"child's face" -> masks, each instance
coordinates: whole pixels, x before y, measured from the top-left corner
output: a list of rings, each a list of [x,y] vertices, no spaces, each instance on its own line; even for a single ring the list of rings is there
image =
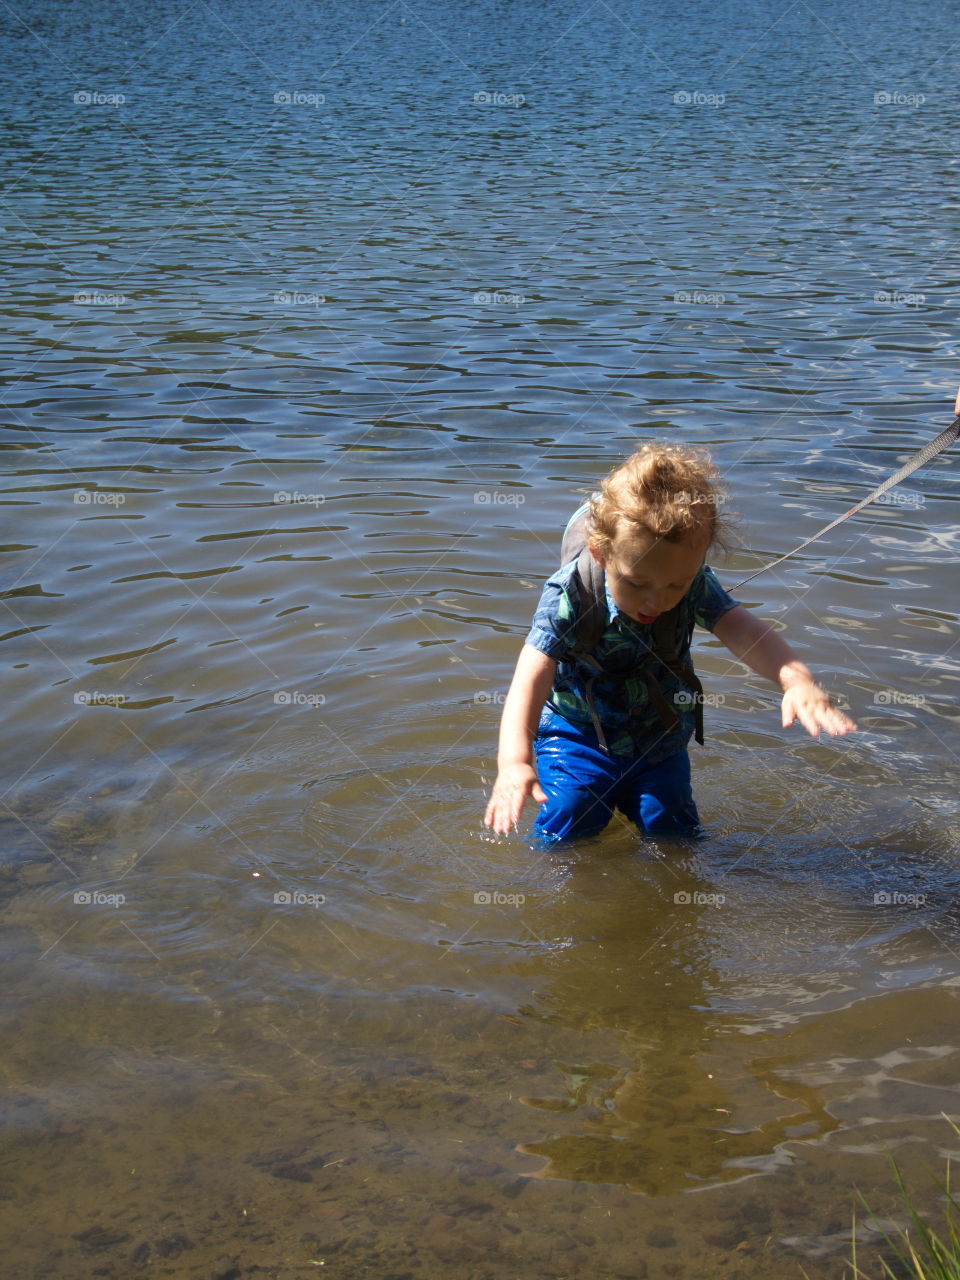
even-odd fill
[[[619,534],[605,559],[593,551],[595,559],[604,567],[610,591],[618,608],[634,620],[644,624],[651,624],[657,616],[677,605],[691,585],[703,563],[710,537],[705,534],[691,541],[668,542],[636,528],[628,534]]]

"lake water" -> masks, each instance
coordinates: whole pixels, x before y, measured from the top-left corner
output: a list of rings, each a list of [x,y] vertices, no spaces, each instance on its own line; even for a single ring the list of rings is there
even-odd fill
[[[519,1280],[843,1276],[854,1213],[866,1242],[903,1218],[887,1154],[894,1152],[922,1208],[936,1214],[960,1085],[958,479],[956,447],[804,553],[749,585],[740,598],[786,633],[861,726],[852,738],[819,741],[780,727],[777,694],[704,635],[696,656],[708,695],[706,746],[694,749],[695,789],[709,838],[690,846],[644,840],[625,825],[549,855],[481,828],[503,694],[566,517],[615,461],[651,435],[710,447],[741,520],[738,546],[715,566],[728,587],[851,506],[948,422],[960,371],[956,334],[958,183],[955,5],[915,4],[556,2],[161,3],[119,7],[28,2],[4,11],[4,553],[5,657],[3,1173],[10,1278],[352,1276]]]

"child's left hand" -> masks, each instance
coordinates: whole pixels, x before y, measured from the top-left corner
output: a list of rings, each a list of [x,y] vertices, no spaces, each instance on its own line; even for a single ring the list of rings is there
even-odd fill
[[[788,727],[798,719],[811,736],[818,737],[822,728],[834,737],[857,730],[857,725],[832,703],[827,693],[815,682],[811,680],[796,683],[787,688],[782,698],[782,722],[784,727]]]

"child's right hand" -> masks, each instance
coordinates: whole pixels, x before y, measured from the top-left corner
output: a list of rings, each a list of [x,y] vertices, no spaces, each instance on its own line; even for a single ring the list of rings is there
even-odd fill
[[[527,797],[531,796],[538,803],[543,804],[547,798],[539,783],[536,772],[532,765],[518,763],[505,766],[499,770],[484,817],[484,824],[499,834],[506,834],[516,825]]]

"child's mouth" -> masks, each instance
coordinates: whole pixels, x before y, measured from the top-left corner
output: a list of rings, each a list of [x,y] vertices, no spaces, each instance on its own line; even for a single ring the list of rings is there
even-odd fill
[[[637,614],[635,616],[637,621],[645,625],[653,623],[658,615],[649,615]]]

